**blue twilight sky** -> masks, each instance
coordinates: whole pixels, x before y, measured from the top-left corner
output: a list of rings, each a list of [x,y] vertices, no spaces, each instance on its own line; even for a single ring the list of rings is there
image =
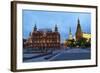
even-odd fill
[[[81,25],[82,31],[87,33],[91,33],[91,13],[87,13],[81,12],[83,13],[77,12],[64,12],[56,11],[58,12],[54,11],[44,11],[28,10],[23,10],[22,12],[22,16],[23,22],[22,20],[23,28],[23,36],[24,38],[28,38],[29,37],[29,33],[33,30],[34,25],[36,24],[38,29],[45,28],[49,28],[53,30],[54,30],[55,25],[56,23],[58,27],[58,31],[60,32],[61,37],[61,41],[65,41],[63,40],[68,39],[69,29],[70,27],[71,29],[72,35],[75,36],[75,32],[76,32],[78,17],[80,19],[80,23]]]

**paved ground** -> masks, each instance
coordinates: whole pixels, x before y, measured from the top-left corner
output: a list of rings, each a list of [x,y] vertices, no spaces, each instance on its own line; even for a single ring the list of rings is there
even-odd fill
[[[31,51],[31,52],[26,51],[28,52],[24,51],[23,56],[23,62],[34,62],[47,61],[54,61],[67,60],[75,60],[86,59],[90,59],[91,58],[91,54],[90,51],[92,51],[88,48],[83,49],[81,48],[75,48],[71,49],[67,49],[59,50],[47,53],[35,53]]]

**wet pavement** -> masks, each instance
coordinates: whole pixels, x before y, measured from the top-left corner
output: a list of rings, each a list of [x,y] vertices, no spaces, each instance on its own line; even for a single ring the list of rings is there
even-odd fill
[[[25,50],[24,48],[23,57],[23,62],[35,62],[48,61],[56,61],[69,60],[76,60],[89,59],[91,58],[91,50],[88,48],[69,48],[71,49],[65,48],[67,49],[57,50],[52,52],[42,53],[36,53],[31,50]]]

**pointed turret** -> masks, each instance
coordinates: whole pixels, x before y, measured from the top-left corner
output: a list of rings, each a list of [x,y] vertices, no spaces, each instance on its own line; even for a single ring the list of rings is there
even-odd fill
[[[71,26],[69,29],[69,35],[72,34],[71,31]]]
[[[34,30],[35,31],[37,31],[37,27],[35,23]]]
[[[74,39],[72,37],[71,28],[70,26],[69,31],[69,40]]]
[[[56,23],[55,28],[55,32],[58,32],[58,28]]]
[[[75,32],[82,32],[80,22],[79,17],[78,20],[77,31]]]
[[[82,38],[82,31],[79,18],[78,19],[77,23],[78,21],[77,25],[76,34],[76,40],[78,40]]]

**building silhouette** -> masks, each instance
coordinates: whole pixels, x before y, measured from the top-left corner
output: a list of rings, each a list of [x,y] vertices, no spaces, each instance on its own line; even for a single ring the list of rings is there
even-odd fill
[[[67,38],[64,42],[64,48],[71,47],[77,47],[77,45],[80,46],[84,46],[79,44],[84,44],[85,47],[87,43],[88,44],[91,44],[91,34],[90,33],[86,33],[82,31],[80,21],[78,17],[77,23],[77,27],[76,32],[74,38],[71,31],[71,28],[69,28],[69,32],[68,39]]]
[[[75,41],[72,34],[71,30],[71,26],[69,29],[69,31],[68,40],[67,38],[64,42],[64,48],[70,47],[73,46],[74,42],[75,44]]]
[[[36,23],[35,25],[32,32],[30,32],[29,37],[27,40],[28,41],[24,43],[24,47],[38,48],[60,48],[60,33],[58,32],[58,28],[56,24],[53,32],[52,29],[47,28],[41,29],[37,29]]]
[[[78,20],[76,32],[76,36],[75,34],[76,37],[76,40],[81,40],[79,39],[83,38],[83,33],[81,27],[79,17]]]
[[[91,34],[90,33],[86,33],[82,31],[80,21],[78,17],[78,22],[76,32],[76,36],[75,34],[76,38],[76,42],[77,41],[84,38],[85,39],[88,41],[92,40],[91,39]]]
[[[73,39],[72,32],[71,33],[71,28],[69,28],[69,38],[67,39],[72,40]]]
[[[74,47],[72,46],[75,46],[76,43],[80,42],[84,43],[82,42],[86,43],[89,42],[87,43],[91,43],[91,34],[89,33],[85,33],[82,31],[80,21],[78,17],[77,23],[77,27],[76,32],[74,36],[74,38],[71,31],[71,27],[69,28],[69,32],[68,39],[64,40],[64,41],[62,44],[60,41],[60,33],[59,33],[57,25],[55,25],[54,30],[53,30],[49,28],[38,29],[36,25],[36,23],[34,26],[32,32],[29,33],[29,36],[27,40],[23,40],[24,42],[23,43],[23,47],[26,48],[40,48],[38,49],[45,48],[53,48],[51,49],[65,48],[70,46]]]

